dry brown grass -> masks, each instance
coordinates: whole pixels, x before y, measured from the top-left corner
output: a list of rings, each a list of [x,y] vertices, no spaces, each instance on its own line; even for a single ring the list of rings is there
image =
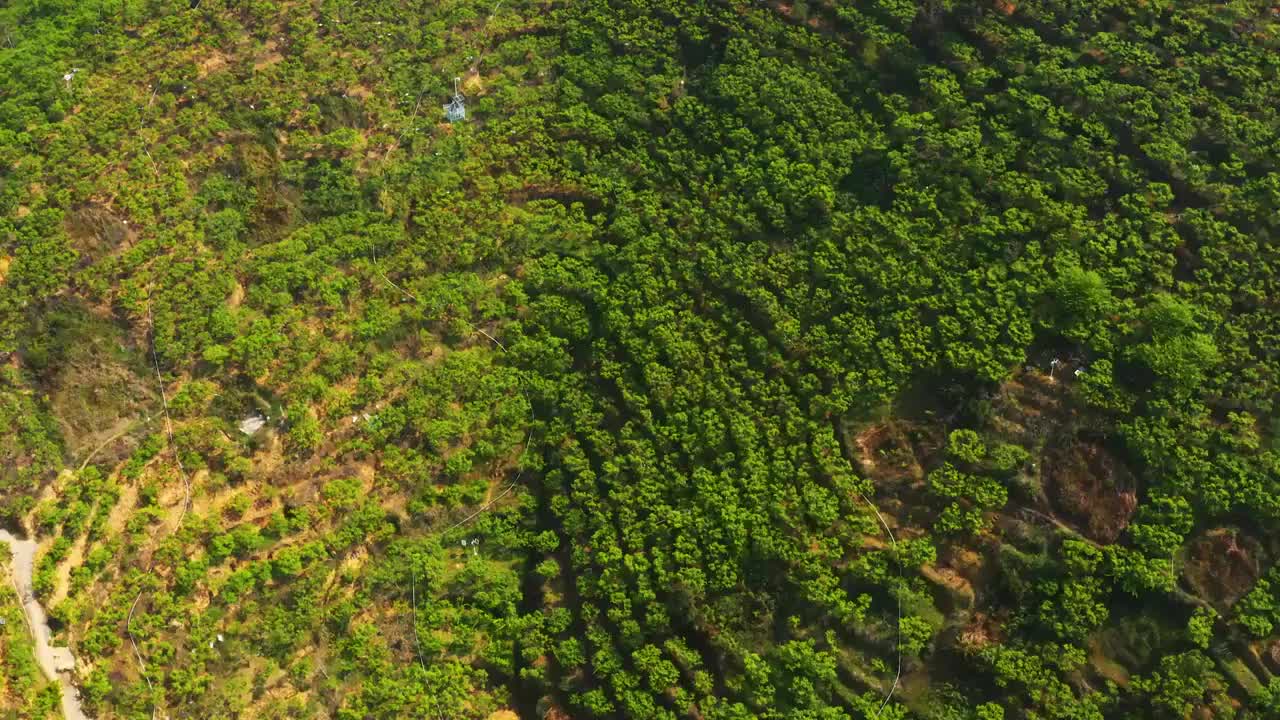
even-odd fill
[[[226,67],[229,61],[226,55],[216,48],[208,51],[207,55],[196,64],[199,69],[197,77],[201,79]]]
[[[120,535],[137,505],[138,495],[138,486],[135,482],[123,486],[119,499],[111,509],[106,522],[106,526],[109,536]]]
[[[262,70],[270,66],[281,62],[284,58],[283,54],[277,50],[278,44],[274,39],[266,40],[264,51],[255,58],[253,66],[255,70]]]
[[[228,307],[234,309],[240,306],[245,296],[245,290],[242,284],[238,281],[237,281],[227,302]]]

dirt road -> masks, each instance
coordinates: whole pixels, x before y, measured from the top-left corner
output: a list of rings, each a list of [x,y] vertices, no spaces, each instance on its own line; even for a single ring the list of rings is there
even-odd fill
[[[56,647],[51,644],[51,633],[44,610],[34,596],[32,584],[37,543],[30,540],[20,540],[5,530],[0,529],[0,541],[8,544],[12,550],[11,581],[21,602],[28,625],[34,640],[35,655],[39,666],[48,679],[60,684],[62,715],[67,720],[89,720],[81,708],[78,691],[72,683],[70,673],[74,671],[75,661],[71,651],[65,647]]]

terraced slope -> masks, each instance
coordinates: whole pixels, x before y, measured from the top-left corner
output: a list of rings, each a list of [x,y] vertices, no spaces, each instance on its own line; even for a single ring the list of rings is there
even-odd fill
[[[1278,15],[1268,3],[623,0],[563,2],[15,0],[0,11],[0,411],[0,521],[41,541],[33,585],[74,655],[87,709],[97,718],[863,718],[944,720],[1271,717],[1280,711],[1277,381]],[[49,694],[12,666],[2,706],[24,717],[47,715]],[[442,111],[457,81],[468,117],[450,124]]]

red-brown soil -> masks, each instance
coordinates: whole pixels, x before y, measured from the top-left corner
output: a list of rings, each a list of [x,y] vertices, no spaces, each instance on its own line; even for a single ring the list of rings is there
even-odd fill
[[[1044,489],[1053,511],[1078,526],[1083,534],[1099,543],[1114,543],[1127,527],[1138,505],[1135,478],[1100,442],[1086,439],[1077,439],[1068,445],[1052,448],[1045,452],[1043,460]]]

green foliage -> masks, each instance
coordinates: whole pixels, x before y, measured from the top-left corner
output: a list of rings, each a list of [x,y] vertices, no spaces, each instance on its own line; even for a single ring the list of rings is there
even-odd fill
[[[978,433],[970,429],[959,429],[951,432],[948,439],[947,451],[950,456],[961,463],[968,465],[975,465],[981,462],[986,455],[987,450]]]
[[[1103,694],[1096,693],[1077,698],[1068,685],[1060,679],[1059,672],[1072,670],[1084,663],[1084,652],[1074,647],[1050,645],[1042,649],[1046,652],[1036,652],[999,645],[984,649],[979,655],[979,660],[990,666],[998,686],[1015,689],[1044,709],[1045,717],[1066,720],[1100,720],[1104,717],[1102,709],[1108,700]]]
[[[1058,315],[1057,322],[1067,336],[1083,340],[1096,333],[1098,322],[1110,314],[1115,308],[1115,301],[1102,275],[1098,271],[1084,269],[1078,265],[1069,264],[1061,268],[1048,287],[1049,293]]]
[[[1179,718],[1185,717],[1212,691],[1223,687],[1223,678],[1215,671],[1213,661],[1197,649],[1188,652],[1162,657],[1159,668],[1148,676],[1133,679],[1135,689],[1148,695],[1156,710],[1156,717]]]
[[[1198,331],[1199,325],[1191,305],[1166,294],[1158,294],[1143,312],[1142,317],[1148,339],[1134,347],[1135,357],[1149,368],[1160,380],[1168,383],[1175,391],[1188,394],[1199,387],[1205,376],[1220,359],[1220,354],[1211,335]]]
[[[1280,600],[1277,596],[1277,590],[1280,586],[1277,582],[1279,573],[1274,570],[1265,577],[1260,578],[1251,590],[1234,607],[1236,621],[1255,637],[1261,638],[1270,636],[1280,621]]]
[[[1031,455],[1026,449],[1019,445],[1008,443],[1002,443],[992,448],[988,457],[992,470],[999,475],[1011,475],[1026,465],[1031,460]]]
[[[296,404],[291,406],[289,410],[290,424],[288,435],[291,448],[297,453],[308,453],[314,451],[320,444],[323,438],[322,430],[313,412],[303,404]]]
[[[1217,613],[1211,608],[1199,607],[1194,612],[1188,622],[1187,633],[1189,641],[1202,650],[1207,649],[1213,637],[1214,625],[1218,619]]]
[[[911,656],[918,656],[932,638],[935,630],[928,622],[920,618],[912,616],[902,617],[901,629],[902,635],[902,646],[904,654]]]
[[[1003,707],[993,702],[985,702],[976,707],[976,711],[975,720],[1004,720],[1005,715]]]
[[[98,716],[474,717],[535,703],[546,717],[904,718],[915,697],[882,703],[902,649],[916,678],[955,677],[946,720],[1183,715],[1228,701],[1210,657],[1228,625],[1268,638],[1279,621],[1274,572],[1259,581],[1222,622],[1197,610],[1172,649],[1151,643],[1123,689],[1100,684],[1083,650],[1130,614],[1154,618],[1189,591],[1185,544],[1228,524],[1269,539],[1280,520],[1275,431],[1277,360],[1277,18],[1265,4],[1008,2],[735,3],[657,0],[465,2],[17,2],[0,7],[0,423],[0,521],[29,518],[50,543],[35,580],[45,596],[82,538],[87,548],[57,615],[93,673],[80,684]],[[112,388],[131,394],[131,411],[82,448],[65,409]],[[1086,477],[1068,477],[1046,441],[1105,437]],[[114,345],[77,354],[84,318],[115,328]],[[455,76],[468,96],[467,122],[437,122]],[[119,632],[129,611],[150,670],[144,682]],[[1128,531],[1113,545],[1078,537],[1100,518]],[[252,439],[231,431],[247,410],[273,417]],[[20,687],[24,713],[52,696]],[[172,415],[159,422],[157,373]],[[92,451],[103,473],[74,472]],[[1070,368],[1043,377],[1047,355]],[[846,438],[847,426],[885,430]]]
[[[940,532],[948,534],[974,534],[982,531],[987,525],[983,513],[1003,508],[1008,499],[1008,492],[1004,486],[992,479],[968,474],[958,470],[948,462],[930,473],[928,480],[930,491],[939,497],[952,500],[941,513],[936,526]],[[982,453],[976,452],[972,454],[974,464],[982,458]],[[981,445],[974,433],[973,440]]]
[[[1246,720],[1256,720],[1270,716],[1280,711],[1280,679],[1272,678],[1267,686],[1263,687],[1250,699],[1249,706],[1241,716]]]

